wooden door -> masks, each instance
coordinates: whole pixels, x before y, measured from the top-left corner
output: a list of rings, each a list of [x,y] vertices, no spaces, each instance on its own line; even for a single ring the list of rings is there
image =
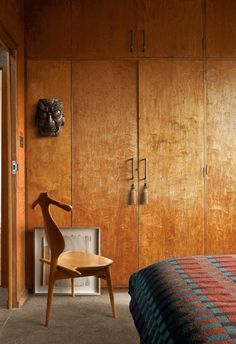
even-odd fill
[[[129,205],[129,194],[131,186],[131,157],[137,164],[137,61],[116,61],[111,62],[105,61],[82,61],[73,63],[72,78],[73,104],[73,179],[72,195],[73,203],[72,226],[97,226],[101,228],[101,254],[114,260],[112,272],[115,285],[127,285],[130,274],[136,270],[138,265],[138,241],[137,218],[137,205]]]
[[[235,110],[236,106],[236,61],[231,61],[214,61],[208,62],[207,99],[207,148],[208,170],[208,229],[207,233],[208,251],[210,254],[215,253],[235,253],[236,247],[236,150],[236,140],[235,136],[236,124]]]
[[[9,233],[8,229],[9,215],[10,211],[12,211],[12,207],[8,208],[8,198],[10,194],[9,189],[10,187],[9,182],[12,179],[10,173],[9,168],[11,157],[11,132],[9,126],[11,120],[10,116],[9,99],[9,81],[10,77],[9,72],[10,68],[9,55],[7,51],[3,50],[0,44],[0,66],[2,74],[2,115],[1,122],[2,142],[5,142],[7,144],[2,145],[1,152],[1,270],[1,286],[7,288],[8,286],[8,281],[9,269],[8,265],[9,249]]]
[[[16,90],[16,62],[15,57],[6,50],[2,48],[0,40],[0,68],[2,72],[2,116],[1,121],[2,141],[3,145],[1,149],[1,207],[1,227],[2,231],[1,242],[1,286],[8,288],[8,293],[7,308],[19,307],[20,299],[23,295],[18,296],[18,290],[25,291],[21,284],[20,271],[24,278],[24,256],[19,260],[16,259],[21,255],[24,248],[20,244],[18,233],[21,229],[21,223],[17,219],[17,214],[20,209],[19,205],[16,201],[20,190],[18,186],[16,173],[12,173],[12,161],[16,161],[17,157],[16,143],[17,133]],[[22,170],[22,165],[20,165]]]
[[[236,0],[206,0],[206,40],[207,56],[212,57],[236,57]]]
[[[91,58],[126,57],[133,57],[137,47],[135,43],[136,37],[135,29],[136,25],[136,0],[72,0],[72,57]]]
[[[138,29],[141,42],[139,40],[139,52],[143,52],[143,55],[153,57],[202,57],[202,51],[203,26],[202,13],[202,0],[144,0],[140,2],[139,17],[139,24]]]
[[[202,174],[203,156],[203,69],[201,61],[189,61],[147,60],[140,63],[140,99],[139,152],[140,160],[146,157],[148,164],[148,173],[147,182],[149,193],[149,201],[147,205],[140,204],[139,210],[140,236],[140,263],[141,267],[168,257],[200,254],[204,254],[204,179]],[[143,179],[144,171],[143,161],[140,161],[140,195],[142,192],[144,183]]]

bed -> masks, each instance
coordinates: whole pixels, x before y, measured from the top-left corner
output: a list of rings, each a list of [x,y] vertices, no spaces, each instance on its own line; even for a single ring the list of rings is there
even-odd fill
[[[169,259],[156,263],[136,272],[130,277],[129,286],[129,293],[131,297],[130,306],[130,310],[134,320],[135,325],[140,335],[140,343],[145,344],[167,344],[175,343],[184,344],[219,343],[223,344],[230,343],[236,343],[236,255],[217,255],[212,256],[198,256]]]

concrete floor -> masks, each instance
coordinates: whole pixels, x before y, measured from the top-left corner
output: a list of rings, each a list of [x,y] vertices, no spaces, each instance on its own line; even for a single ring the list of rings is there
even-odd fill
[[[118,312],[118,319],[111,318],[111,309],[108,294],[105,293],[100,296],[77,296],[73,298],[70,296],[54,296],[52,312],[52,316],[49,328],[45,328],[43,324],[46,306],[46,297],[32,295],[21,309],[9,310],[2,308],[0,310],[0,344],[58,344],[62,343],[79,344],[135,344],[139,343],[139,338],[128,309],[129,299],[127,292],[114,293]],[[0,288],[0,293],[4,292]]]

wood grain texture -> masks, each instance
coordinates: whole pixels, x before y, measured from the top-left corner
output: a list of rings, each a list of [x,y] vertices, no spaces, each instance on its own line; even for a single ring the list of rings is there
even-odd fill
[[[145,34],[146,48],[143,54],[144,56],[159,57],[202,57],[202,42],[203,32],[202,9],[202,0],[144,0],[140,2],[140,8],[139,13],[141,19],[139,19],[139,30],[145,30]],[[143,40],[141,33],[139,36],[139,51],[142,51]],[[142,20],[144,24],[142,26]]]
[[[1,7],[0,16],[0,20],[10,36],[18,43],[20,43],[20,39],[22,39],[24,31],[23,22],[24,5],[24,1],[22,0],[0,0],[0,9]],[[22,47],[19,47],[19,49],[23,49],[23,45]]]
[[[9,270],[8,275],[8,308],[16,307],[17,293],[17,284],[18,266],[21,262],[17,263],[17,248],[18,244],[17,225],[17,202],[16,175],[13,175],[8,164],[8,189],[11,191],[8,195],[8,214],[9,218],[8,223],[8,235],[9,245],[8,266]],[[9,107],[9,114],[8,129],[10,140],[10,144],[8,141],[8,157],[11,167],[11,160],[16,161],[16,136],[17,128],[16,124],[17,120],[17,101],[16,103],[17,96],[16,73],[16,60],[14,56],[9,55],[9,93],[8,97]]]
[[[207,101],[207,143],[208,177],[208,253],[235,253],[236,241],[236,214],[235,210],[236,204],[236,144],[235,135],[236,121],[235,117],[236,97],[235,91],[236,87],[236,61],[215,61],[213,62],[208,62]]]
[[[25,79],[24,72],[25,74],[24,63],[24,51],[20,50],[18,55],[19,57],[16,62],[17,74],[17,105],[16,109],[17,113],[16,118],[16,125],[15,142],[16,158],[19,168],[18,172],[16,176],[16,217],[17,229],[16,233],[17,237],[16,251],[17,267],[17,303],[19,303],[21,298],[25,293],[25,283],[26,279],[25,266],[26,257],[25,236],[26,226],[25,224],[26,220],[25,197],[26,192],[25,169],[25,146],[26,142],[25,127],[25,85],[24,83]],[[20,142],[22,136],[23,142],[23,147]]]
[[[28,274],[28,287],[32,287],[32,277],[33,279],[32,269],[33,255],[32,228],[43,226],[42,216],[39,211],[31,209],[31,205],[39,195],[40,192],[48,192],[51,196],[60,200],[65,203],[71,203],[71,121],[70,104],[71,66],[70,62],[56,61],[29,61],[27,69],[28,75],[27,83],[28,87],[27,118],[27,232]],[[57,137],[39,137],[35,123],[35,116],[37,103],[40,98],[58,98],[62,100],[64,105],[65,121],[61,135]],[[52,209],[52,214],[59,226],[71,226],[71,215],[63,212],[57,209]]]
[[[7,144],[2,145],[2,157],[1,155],[2,163],[2,178],[1,182],[2,194],[1,220],[1,284],[4,288],[8,286],[8,256],[9,252],[8,227],[8,194],[9,190],[8,183],[8,143],[10,139],[8,129],[8,117],[7,115],[9,111],[8,108],[8,92],[7,81],[9,77],[9,59],[7,54],[4,50],[0,49],[0,66],[2,70],[2,142],[5,142]]]
[[[17,113],[15,130],[12,132],[14,144],[14,159],[16,159],[19,165],[19,169],[18,173],[15,177],[15,182],[16,214],[15,225],[13,229],[14,243],[13,259],[16,263],[14,268],[13,291],[12,299],[14,307],[17,307],[21,301],[22,295],[26,295],[25,284],[25,149],[19,147],[19,136],[25,137],[24,119],[25,117],[24,110],[24,30],[23,15],[24,11],[23,0],[10,0],[12,1],[0,0],[0,21],[5,29],[5,36],[0,38],[11,51],[16,47],[16,89],[13,90],[16,96],[16,102],[12,99],[11,103]],[[6,236],[8,236],[8,230],[6,222],[6,215],[8,211],[8,203],[6,200],[8,190],[3,190],[5,201],[3,199],[3,218],[2,229],[6,231],[4,242],[3,258],[2,263],[4,267],[3,280],[3,285],[7,286],[8,282],[7,259],[7,252],[6,248],[7,244]],[[7,160],[11,158],[7,157],[7,147],[5,138],[4,137],[3,154],[3,167],[5,164],[5,177],[8,172]],[[7,183],[6,179],[3,175],[3,188],[5,188]],[[4,136],[6,133],[7,128],[4,128]],[[5,43],[4,41],[6,37],[9,37]],[[11,43],[14,39],[15,43]]]
[[[25,0],[25,28],[26,38],[25,38],[27,54],[28,57],[46,58],[61,57],[71,57],[71,9],[70,0]]]
[[[206,0],[206,32],[207,54],[208,57],[236,57],[236,1],[232,0]]]
[[[16,101],[16,122],[15,143],[15,150],[16,158],[19,168],[16,178],[16,236],[17,240],[16,245],[17,277],[17,308],[21,303],[22,296],[26,295],[26,287],[25,283],[26,279],[26,273],[25,269],[26,263],[26,249],[25,245],[26,221],[26,211],[25,196],[26,192],[25,169],[25,148],[26,144],[25,125],[25,71],[24,48],[24,35],[23,16],[22,18],[21,37],[18,41],[18,44],[16,60]],[[23,146],[20,145],[20,136],[23,140]]]
[[[136,41],[137,37],[135,31],[133,36],[134,44],[134,51],[130,53],[131,35],[131,30],[136,30],[136,18],[137,12],[136,0],[72,0],[72,57],[88,58],[87,57],[91,58],[130,57],[134,56],[137,48]]]
[[[140,224],[140,263],[141,267],[168,257],[200,254],[204,254],[204,216],[203,212],[204,202],[204,195],[202,171],[203,157],[203,86],[202,73],[203,69],[202,62],[194,61],[183,61],[154,60],[140,62],[140,140],[139,144],[140,154],[140,159],[147,158],[148,164],[148,176],[147,183],[149,191],[149,204],[139,206]],[[142,164],[140,161],[140,193],[141,195],[144,182],[142,180],[144,173]]]
[[[101,254],[113,260],[113,279],[115,285],[127,285],[130,274],[137,269],[138,251],[137,206],[128,204],[128,198],[131,185],[131,161],[127,160],[133,157],[137,163],[137,76],[136,72],[137,66],[135,61],[109,62],[84,61],[86,62],[74,62],[73,67],[73,90],[74,110],[73,133],[73,215],[72,222],[73,226],[97,226],[101,228]]]

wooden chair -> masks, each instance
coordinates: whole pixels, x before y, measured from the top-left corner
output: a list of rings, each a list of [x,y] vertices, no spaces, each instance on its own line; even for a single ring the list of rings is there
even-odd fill
[[[72,294],[74,296],[74,278],[88,276],[96,276],[100,278],[106,279],[109,293],[113,317],[116,318],[116,309],[114,299],[110,268],[113,262],[113,261],[107,258],[100,256],[94,254],[74,251],[63,252],[65,247],[65,241],[57,225],[50,214],[49,205],[54,205],[66,211],[71,211],[72,207],[50,198],[47,193],[41,193],[36,201],[32,205],[33,210],[38,203],[41,208],[45,225],[45,233],[51,252],[51,259],[41,259],[41,261],[47,264],[50,264],[47,304],[45,326],[48,326],[50,317],[54,285],[56,280],[71,278]]]

